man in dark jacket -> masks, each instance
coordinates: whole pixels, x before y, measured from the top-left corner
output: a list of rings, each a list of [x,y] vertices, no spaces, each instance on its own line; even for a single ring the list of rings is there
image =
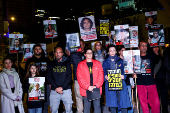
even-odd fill
[[[27,71],[28,65],[32,62],[34,62],[38,68],[39,74],[41,76],[46,78],[45,83],[46,81],[46,88],[44,89],[46,89],[45,93],[46,91],[45,97],[46,95],[46,101],[44,103],[43,109],[43,113],[48,113],[49,98],[50,92],[50,87],[47,80],[47,62],[48,64],[50,60],[46,57],[45,57],[43,53],[44,53],[42,48],[40,44],[37,44],[33,46],[33,50],[34,54],[32,58],[29,58],[26,62],[25,67],[25,71]]]
[[[66,112],[68,113],[72,113],[72,105],[73,101],[72,100],[71,83],[72,79],[71,66],[70,61],[68,61],[66,57],[63,56],[63,51],[61,47],[57,47],[54,54],[56,59],[48,65],[47,71],[47,75],[48,81],[51,86],[50,101],[50,105],[52,112],[53,113],[58,113],[59,103],[60,105],[60,100],[62,100],[65,106]]]

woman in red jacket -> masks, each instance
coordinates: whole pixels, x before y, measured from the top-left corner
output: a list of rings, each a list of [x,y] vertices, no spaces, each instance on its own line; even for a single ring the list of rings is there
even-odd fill
[[[83,96],[84,104],[84,113],[90,113],[91,103],[91,101],[88,101],[87,97],[86,92],[91,91],[89,92],[94,92],[92,91],[97,89],[95,88],[99,88],[100,92],[100,95],[102,95],[102,87],[104,80],[104,74],[102,66],[100,62],[92,59],[93,55],[92,49],[89,48],[85,50],[85,54],[84,55],[86,58],[87,59],[83,61],[78,64],[77,71],[77,79],[80,86],[80,95]],[[100,99],[94,99],[93,101],[94,109],[94,113],[101,113],[100,103]]]

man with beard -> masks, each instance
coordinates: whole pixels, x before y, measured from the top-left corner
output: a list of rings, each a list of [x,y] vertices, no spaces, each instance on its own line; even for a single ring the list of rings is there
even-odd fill
[[[64,56],[62,55],[64,54],[62,49],[61,47],[57,47],[55,50],[54,57],[55,55],[55,60],[50,63],[47,68],[47,75],[48,81],[51,86],[50,101],[50,105],[52,112],[53,113],[58,113],[58,109],[60,104],[60,100],[62,100],[65,106],[66,112],[67,113],[72,113],[72,102],[73,104],[72,97],[71,86],[72,76],[72,72],[71,67],[70,60],[69,60]]]
[[[45,91],[46,89],[45,93],[46,99],[45,98],[46,102],[45,100],[43,108],[43,113],[48,113],[49,98],[50,92],[50,86],[47,80],[47,70],[41,69],[41,66],[44,66],[44,64],[48,64],[49,60],[50,61],[46,56],[45,58],[43,50],[40,44],[37,44],[33,46],[33,50],[34,54],[31,59],[30,57],[26,62],[25,66],[25,70],[27,70],[28,66],[31,62],[34,62],[38,68],[39,74],[41,77],[45,77],[46,81],[45,79],[46,86]]]
[[[13,50],[21,51],[21,47],[19,47],[20,41],[19,43],[19,39],[15,39],[14,42],[14,46]]]

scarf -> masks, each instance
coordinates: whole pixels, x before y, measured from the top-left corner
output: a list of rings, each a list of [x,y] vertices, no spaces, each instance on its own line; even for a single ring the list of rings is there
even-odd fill
[[[15,95],[19,96],[19,91],[21,87],[20,84],[20,83],[19,79],[20,81],[18,73],[16,72],[14,68],[11,68],[11,71],[10,71],[5,68],[1,71],[7,74],[8,75],[10,75],[14,77],[14,83],[15,87],[14,94],[17,94]],[[14,101],[14,105],[17,106],[21,104],[22,104],[22,100],[20,101]],[[10,88],[10,85],[9,80],[6,80],[8,88]],[[22,98],[22,97],[21,96],[21,98]]]
[[[103,52],[100,50],[98,51],[97,52],[98,56]]]
[[[110,56],[109,54],[110,64],[110,68],[112,69],[116,69],[116,63],[115,65],[116,59],[116,55],[114,56]],[[114,61],[110,60],[113,59],[114,59]]]

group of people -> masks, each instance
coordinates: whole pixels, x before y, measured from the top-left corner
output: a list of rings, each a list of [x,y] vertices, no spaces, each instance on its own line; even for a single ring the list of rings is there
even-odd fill
[[[106,50],[102,49],[102,45],[100,41],[97,41],[94,46],[96,48],[93,50],[90,48],[85,48],[84,40],[80,39],[81,52],[71,52],[68,50],[66,50],[66,56],[61,46],[54,49],[54,54],[55,58],[52,62],[46,57],[42,54],[43,48],[38,44],[34,45],[33,49],[34,55],[26,61],[25,68],[25,75],[23,81],[20,82],[20,78],[18,74],[12,66],[12,61],[10,58],[6,58],[3,60],[4,68],[0,74],[1,105],[1,113],[24,113],[23,102],[22,103],[23,94],[28,93],[29,88],[30,84],[28,83],[29,78],[38,77],[45,77],[45,101],[28,101],[27,97],[27,104],[29,113],[48,113],[48,107],[50,104],[51,112],[54,113],[58,113],[60,102],[62,100],[65,106],[66,113],[72,113],[72,106],[73,102],[72,95],[72,91],[76,92],[75,93],[77,113],[90,113],[91,103],[88,98],[87,91],[92,93],[98,90],[102,98],[97,98],[92,100],[94,109],[94,113],[102,113],[103,99],[104,98],[103,94],[105,89],[106,106],[110,108],[111,113],[121,112],[124,113],[133,113],[133,105],[131,92],[131,88],[134,88],[134,83],[132,77],[137,78],[137,91],[140,103],[143,113],[150,113],[149,109],[148,104],[150,105],[152,113],[160,113],[160,102],[158,94],[158,90],[160,90],[160,93],[163,110],[163,113],[168,113],[168,89],[165,82],[166,76],[162,75],[164,72],[168,72],[164,75],[169,75],[169,63],[170,58],[167,52],[164,53],[164,58],[161,57],[159,51],[158,53],[159,47],[153,47],[153,52],[149,51],[148,45],[145,41],[140,41],[139,48],[142,61],[145,60],[149,61],[150,65],[150,70],[140,74],[126,75],[124,71],[123,56],[123,51],[126,50],[124,46],[117,46],[113,44],[109,45]],[[113,91],[108,91],[108,80],[110,79],[108,76],[107,70],[113,70],[116,69],[121,69],[121,77],[123,84],[123,90]],[[41,68],[45,62],[47,65],[47,69],[41,69]],[[72,72],[71,63],[73,66],[73,79],[72,76]],[[71,86],[74,80],[74,90]],[[40,90],[34,90],[38,92]]]

